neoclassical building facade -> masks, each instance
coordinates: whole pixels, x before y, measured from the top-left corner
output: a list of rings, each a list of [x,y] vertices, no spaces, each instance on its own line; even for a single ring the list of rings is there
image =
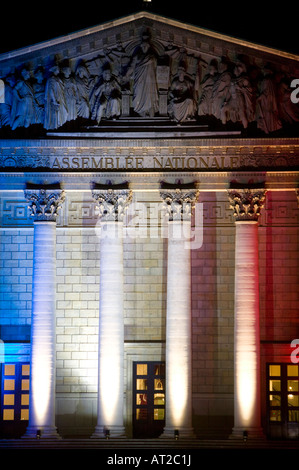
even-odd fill
[[[73,437],[186,438],[299,439],[299,384],[298,219],[299,111],[294,79],[299,78],[298,56],[215,33],[149,13],[143,12],[0,56],[0,77],[5,93],[0,108],[0,209],[1,213],[0,352],[1,391],[0,398],[0,437],[46,438]]]

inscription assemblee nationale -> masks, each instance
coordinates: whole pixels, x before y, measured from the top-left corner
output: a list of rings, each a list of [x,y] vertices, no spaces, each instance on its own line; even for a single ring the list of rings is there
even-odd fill
[[[222,156],[182,157],[178,156],[166,157],[162,156],[149,158],[141,156],[123,157],[118,156],[110,157],[80,156],[81,157],[71,156],[64,156],[62,157],[50,157],[50,163],[49,167],[54,170],[108,170],[141,170],[145,169],[164,170],[197,170],[210,169],[219,170],[236,168],[240,166],[240,160],[238,156]]]

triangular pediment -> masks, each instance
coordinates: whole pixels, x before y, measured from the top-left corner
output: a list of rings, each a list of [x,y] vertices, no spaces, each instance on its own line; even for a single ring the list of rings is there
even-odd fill
[[[146,12],[142,12],[35,45],[0,55],[0,76],[5,88],[5,102],[0,107],[0,133],[35,127],[47,132],[71,128],[73,130],[96,128],[100,131],[106,121],[129,120],[132,126],[138,124],[138,119],[150,118],[157,122],[196,125],[204,125],[243,130],[249,128],[268,134],[296,124],[299,119],[297,106],[291,98],[293,79],[299,77],[299,60],[298,56],[227,36]],[[272,92],[272,101],[267,108],[268,91]]]

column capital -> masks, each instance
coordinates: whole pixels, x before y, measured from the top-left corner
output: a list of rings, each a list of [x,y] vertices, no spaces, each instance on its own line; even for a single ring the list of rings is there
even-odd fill
[[[92,189],[92,196],[95,200],[97,204],[99,211],[99,218],[103,221],[123,221],[124,216],[126,208],[130,203],[132,199],[132,190],[126,189],[116,189],[111,188],[107,189]]]
[[[163,202],[163,207],[170,221],[191,220],[192,211],[198,198],[199,190],[194,188],[188,189],[183,189],[179,187],[175,188],[160,189],[160,196]]]
[[[232,189],[228,190],[228,196],[230,204],[230,208],[233,209],[233,213],[236,221],[258,221],[260,214],[261,209],[264,204],[266,194],[266,190],[262,188],[260,189],[242,188],[240,189]]]
[[[29,207],[31,214],[35,221],[56,221],[58,214],[58,212],[65,198],[65,194],[63,190],[57,189],[48,188],[45,186],[41,186],[43,187],[31,189],[31,188],[25,190],[24,192],[26,200],[29,202]]]

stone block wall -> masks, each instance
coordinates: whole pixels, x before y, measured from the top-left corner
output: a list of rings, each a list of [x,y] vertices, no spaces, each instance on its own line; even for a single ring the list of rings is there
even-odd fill
[[[95,208],[89,195],[68,194],[68,210],[64,209],[57,226],[56,354],[57,424],[62,434],[92,434],[96,420],[97,371],[100,250]],[[203,244],[192,251],[192,327],[193,409],[194,425],[199,436],[220,431],[228,434],[233,424],[233,347],[234,325],[234,256],[235,228],[226,192],[202,192],[199,200],[203,205]],[[298,305],[298,210],[295,192],[269,192],[260,221],[259,234],[261,338],[262,371],[274,350],[265,345],[273,342],[284,344],[299,336]],[[128,231],[124,239],[124,294],[126,423],[130,425],[132,360],[165,360],[166,299],[167,279],[167,239],[162,237],[158,222],[151,227],[155,236],[148,230],[133,238]],[[30,333],[33,232],[32,222],[28,218],[26,223],[22,212],[22,227],[18,226],[18,218],[7,219],[1,230],[0,319],[1,334],[6,341],[29,342]],[[136,199],[149,207],[160,199],[157,191],[137,194]]]

